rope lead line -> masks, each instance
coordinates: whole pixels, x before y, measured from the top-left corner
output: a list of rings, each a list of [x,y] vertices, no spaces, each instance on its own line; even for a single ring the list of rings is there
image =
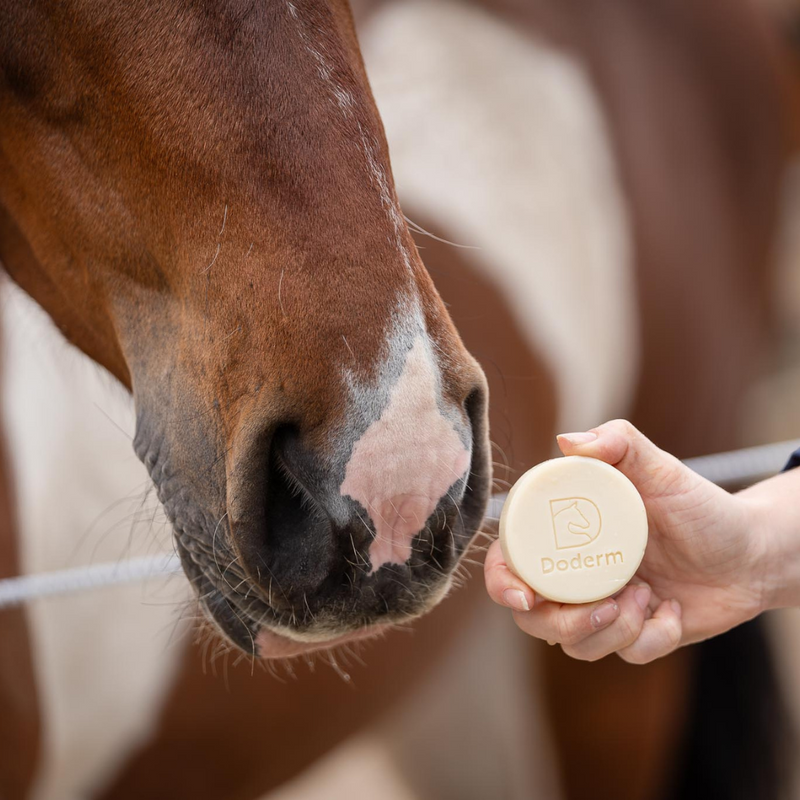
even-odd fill
[[[175,553],[163,553],[156,555],[85,566],[46,573],[26,575],[0,580],[0,609],[16,606],[37,599],[102,587],[148,580],[182,572],[179,559]],[[793,450],[800,448],[800,439],[793,440],[684,460],[685,464],[704,477],[720,485],[747,484],[779,472]],[[498,520],[508,493],[492,495],[486,515],[487,520]]]
[[[783,469],[792,452],[800,447],[800,438],[776,443],[752,447],[684,460],[684,464],[707,479],[721,486],[732,485],[742,486],[775,474]]]
[[[140,557],[114,562],[102,563],[45,573],[20,576],[0,581],[0,609],[22,604],[29,601],[55,595],[67,594],[100,587],[136,582],[181,572],[180,559],[173,553],[163,553],[153,556]]]

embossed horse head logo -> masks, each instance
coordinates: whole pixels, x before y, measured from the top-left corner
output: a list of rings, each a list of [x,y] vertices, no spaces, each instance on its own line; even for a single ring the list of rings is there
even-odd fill
[[[567,549],[587,545],[596,539],[600,533],[602,522],[598,507],[590,499],[579,497],[551,500],[550,504],[557,549]]]

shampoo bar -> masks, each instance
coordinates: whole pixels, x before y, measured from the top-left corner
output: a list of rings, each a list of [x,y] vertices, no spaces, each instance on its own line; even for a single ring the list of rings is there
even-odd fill
[[[643,557],[647,541],[648,527],[645,507],[634,485],[617,469],[596,459],[573,456],[546,461],[525,473],[510,491],[502,512],[499,531],[502,550],[508,567],[536,592],[549,600],[566,603],[585,603],[605,598],[623,588],[636,572]]]

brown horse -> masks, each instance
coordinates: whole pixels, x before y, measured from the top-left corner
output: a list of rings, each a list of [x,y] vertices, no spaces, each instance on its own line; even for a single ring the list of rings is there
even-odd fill
[[[146,4],[109,6],[97,14],[76,8],[20,11],[4,25],[3,204],[3,261],[10,275],[40,302],[69,338],[132,390],[137,410],[136,452],[148,468],[171,520],[185,570],[219,630],[246,651],[263,656],[286,655],[419,615],[446,594],[454,567],[482,517],[488,486],[484,378],[464,349],[413,247],[394,194],[383,135],[357,53],[352,24],[344,4],[305,8],[286,2],[246,8],[171,8],[160,20]],[[174,29],[180,44],[163,51],[162,26]]]
[[[137,409],[136,449],[174,526],[178,551],[202,605],[221,633],[252,656],[287,656],[372,633],[425,612],[447,593],[458,561],[481,520],[489,486],[485,381],[476,363],[466,352],[418,256],[396,201],[383,133],[364,75],[347,4],[277,2],[223,7],[176,4],[157,13],[147,4],[3,7],[0,61],[2,76],[0,256],[8,273],[45,308],[67,337],[132,391]]]
[[[272,3],[242,7],[113,5],[6,8],[0,21],[1,258],[10,274],[47,310],[69,338],[132,389],[137,409],[137,449],[160,489],[189,575],[212,619],[247,652],[290,654],[416,615],[441,598],[482,511],[488,484],[481,375],[461,344],[421,264],[395,200],[384,140],[344,2]],[[611,151],[576,164],[571,215],[546,218],[527,240],[494,230],[507,247],[493,251],[455,171],[444,181],[408,173],[408,208],[449,236],[484,245],[484,255],[426,242],[426,260],[467,341],[491,371],[494,431],[510,433],[514,470],[546,456],[557,423],[588,424],[631,408],[639,384],[636,419],[664,444],[686,455],[731,444],[736,399],[748,379],[762,328],[759,302],[780,156],[776,98],[767,50],[744,10],[691,12],[652,2],[645,11],[621,1],[600,17],[582,4],[508,3],[413,3],[365,8],[363,38],[377,77],[414,43],[422,65],[428,31],[474,43],[475,26],[490,35],[519,26],[584,59],[581,73],[565,59],[525,60],[523,40],[511,38],[504,63],[529,67],[581,96],[571,107],[544,84],[529,83],[555,131],[601,131],[574,146],[592,154],[598,141]],[[465,598],[424,620],[412,645],[390,640],[369,650],[369,670],[358,670],[359,702],[329,674],[278,687],[235,673],[229,694],[201,676],[196,653],[187,654],[148,746],[119,771],[106,796],[252,797],[285,779],[397,698],[463,627]],[[635,673],[611,663],[602,669],[605,691],[576,664],[553,663],[548,691],[571,796],[586,797],[582,774],[621,796],[650,797],[665,782],[680,735],[687,684],[686,657]],[[22,796],[33,769],[37,730],[30,686],[4,684],[4,696],[29,698],[16,716],[28,734],[22,758],[5,766],[9,796]],[[389,115],[398,141],[431,118],[429,145],[455,114],[437,118],[442,96],[426,106]],[[604,301],[559,328],[565,302],[583,289]],[[646,713],[648,736],[620,745],[629,709]],[[598,739],[638,765],[637,778],[625,784]],[[694,170],[695,210],[679,205],[686,188],[673,166],[683,160]],[[697,414],[668,420],[661,409],[691,395]],[[544,245],[571,238],[580,245],[565,263]],[[592,748],[580,738],[589,728],[563,724],[580,713],[592,717]],[[571,770],[570,758],[592,752],[592,768]],[[468,65],[480,51],[481,39],[455,56]],[[634,260],[638,291],[619,267]],[[451,135],[434,161],[456,152]],[[17,616],[17,652],[28,652]],[[459,157],[479,166],[479,150]],[[556,195],[565,181],[541,184]],[[741,358],[719,363],[732,346]],[[673,53],[695,54],[689,67]],[[714,40],[713,59],[698,55]],[[629,115],[632,100],[648,112]],[[545,153],[558,137],[539,141]],[[629,705],[616,702],[624,685]],[[582,189],[611,186],[599,195]]]

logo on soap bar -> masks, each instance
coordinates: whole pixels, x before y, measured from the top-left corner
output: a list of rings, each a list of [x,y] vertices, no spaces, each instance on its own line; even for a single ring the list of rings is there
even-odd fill
[[[586,497],[572,497],[550,500],[550,506],[557,549],[561,550],[579,547],[589,544],[598,538],[603,523],[597,505]]]

